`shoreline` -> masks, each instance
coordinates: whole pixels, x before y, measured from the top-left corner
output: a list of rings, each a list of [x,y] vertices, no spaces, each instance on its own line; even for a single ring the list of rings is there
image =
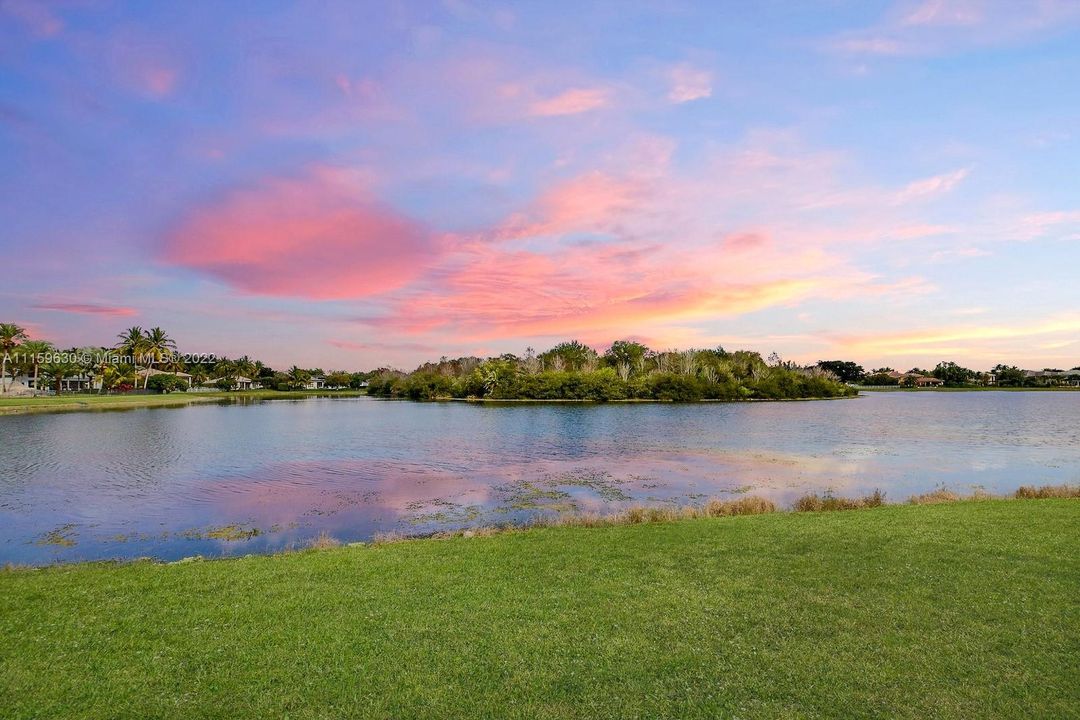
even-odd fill
[[[519,717],[566,717],[568,708],[585,708],[594,717],[778,717],[792,714],[855,716],[870,708],[887,717],[1063,717],[1075,706],[1071,655],[1080,637],[1071,617],[1077,569],[1071,532],[1080,516],[1080,501],[1050,499],[1031,502],[992,501],[879,507],[862,512],[795,512],[590,527],[550,527],[521,532],[322,549],[211,561],[100,563],[0,571],[0,630],[6,639],[0,659],[10,714],[45,717],[323,716],[327,715],[482,717],[513,704]]]
[[[56,412],[84,412],[155,408],[177,408],[200,404],[242,401],[247,400],[291,400],[321,397],[333,398],[356,397],[365,397],[367,392],[355,390],[303,390],[295,391],[249,390],[191,393],[183,392],[152,395],[75,395],[47,396],[28,398],[7,398],[0,396],[0,416]]]
[[[192,555],[173,560],[164,560],[151,556],[64,561],[55,561],[41,565],[10,563],[0,565],[0,573],[95,565],[129,565],[143,563],[170,565],[194,562],[230,561],[253,557],[273,557],[309,551],[348,547],[359,547],[524,533],[548,528],[598,528],[648,524],[663,524],[705,519],[721,519],[742,516],[815,514],[872,510],[881,508],[929,505],[948,505],[991,502],[1018,502],[1036,500],[1080,500],[1080,485],[1022,486],[1010,494],[996,495],[980,491],[965,496],[943,488],[912,496],[902,501],[888,502],[880,491],[857,497],[840,496],[827,492],[810,492],[800,497],[789,507],[779,507],[771,500],[755,495],[746,495],[733,499],[712,498],[703,503],[675,507],[656,505],[637,505],[610,512],[577,512],[535,516],[525,522],[470,526],[418,533],[396,531],[377,533],[369,540],[342,542],[324,533],[295,547],[236,555]]]

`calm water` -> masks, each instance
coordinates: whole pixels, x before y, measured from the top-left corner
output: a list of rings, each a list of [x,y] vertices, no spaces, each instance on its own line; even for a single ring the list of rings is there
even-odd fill
[[[301,546],[323,532],[343,541],[365,540],[384,530],[419,534],[442,528],[521,521],[536,513],[613,509],[629,503],[682,504],[752,492],[786,503],[810,489],[854,494],[882,488],[894,502],[939,486],[963,491],[1007,492],[1021,484],[1080,483],[1080,393],[975,392],[971,393],[876,393],[846,401],[748,404],[527,405],[423,404],[366,399],[314,399],[178,408],[0,417],[0,562],[33,563],[144,556],[172,559],[193,555],[239,554]]]

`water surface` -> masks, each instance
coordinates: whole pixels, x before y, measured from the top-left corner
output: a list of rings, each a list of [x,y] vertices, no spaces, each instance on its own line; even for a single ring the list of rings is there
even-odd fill
[[[534,514],[617,509],[628,504],[695,504],[707,498],[759,494],[785,504],[809,490],[850,494],[882,489],[893,502],[938,487],[967,491],[1009,492],[1022,484],[1080,483],[1080,393],[1024,392],[919,393],[870,393],[856,399],[822,402],[667,404],[525,404],[409,403],[360,398],[284,400],[251,403],[0,417],[0,562],[32,563],[151,556],[163,559],[266,551],[302,546],[324,532],[344,542],[370,539],[377,532],[425,533],[448,528],[524,521]]]

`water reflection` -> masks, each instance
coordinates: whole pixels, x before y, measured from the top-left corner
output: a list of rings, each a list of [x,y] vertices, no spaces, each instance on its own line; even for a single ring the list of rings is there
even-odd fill
[[[895,501],[942,485],[965,493],[977,488],[1006,493],[1021,484],[1080,482],[1080,393],[892,393],[834,402],[755,404],[649,405],[477,405],[461,403],[418,404],[357,399],[281,401],[108,412],[0,417],[0,561],[33,563],[96,558],[260,552],[301,544],[324,532],[344,541],[364,540],[381,531],[420,533],[472,524],[519,522],[537,513],[613,509],[632,503],[688,503],[751,492],[785,504],[809,489],[859,493],[881,488]]]

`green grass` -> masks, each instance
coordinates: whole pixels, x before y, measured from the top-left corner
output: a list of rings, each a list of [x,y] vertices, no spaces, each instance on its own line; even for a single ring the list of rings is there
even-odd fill
[[[0,715],[7,717],[486,717],[991,718],[1076,717],[1080,706],[1080,557],[1080,501],[1055,499],[896,506],[841,513],[789,513],[596,528],[558,527],[469,538],[417,541],[215,561],[62,566],[0,573]]]
[[[1032,387],[971,386],[959,387],[931,387],[925,388],[890,386],[858,386],[852,386],[863,392],[1071,392],[1080,391],[1080,387],[1072,386]]]
[[[307,390],[295,391],[251,390],[250,391],[174,393],[157,395],[102,395],[74,394],[28,398],[0,397],[0,415],[32,412],[120,409],[147,407],[181,406],[203,402],[215,402],[223,400],[262,399],[292,399],[316,396],[353,397],[366,393],[353,390]]]

